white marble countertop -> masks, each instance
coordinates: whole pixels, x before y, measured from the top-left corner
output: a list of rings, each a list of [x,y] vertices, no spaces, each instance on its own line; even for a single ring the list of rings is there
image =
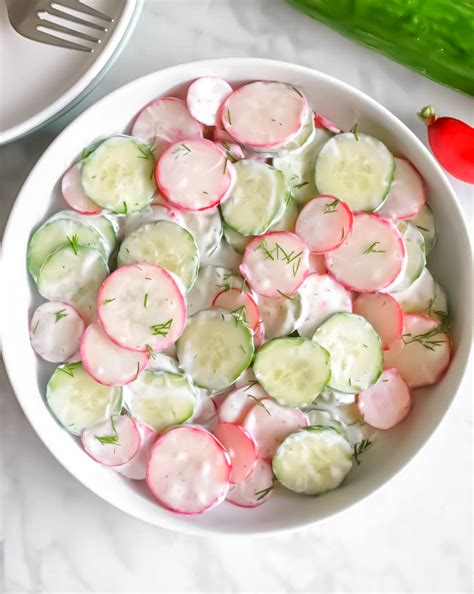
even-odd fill
[[[0,410],[3,450],[2,488],[3,586],[3,592],[293,592],[472,592],[472,374],[466,379],[452,407],[435,436],[414,461],[383,490],[343,514],[304,532],[265,539],[204,539],[160,530],[125,515],[89,492],[52,457],[34,433],[19,408],[4,371],[0,368]],[[25,177],[47,145],[76,114],[113,89],[148,72],[185,61],[224,56],[259,56],[299,63],[327,72],[370,94],[397,115],[424,140],[424,126],[416,118],[417,109],[432,102],[439,113],[473,121],[474,101],[432,82],[345,39],[275,0],[148,0],[130,43],[101,84],[71,113],[43,129],[0,150],[0,169],[2,180],[0,230],[4,227],[10,207]],[[472,220],[473,188],[452,180],[467,217]]]

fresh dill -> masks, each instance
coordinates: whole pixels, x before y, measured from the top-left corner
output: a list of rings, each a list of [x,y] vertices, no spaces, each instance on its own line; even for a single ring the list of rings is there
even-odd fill
[[[228,121],[231,126],[233,125],[232,122],[231,113],[229,109],[227,111],[227,117]]]
[[[70,246],[74,252],[75,255],[78,255],[79,247],[79,241],[78,236],[79,235],[75,234],[70,237],[71,236],[67,236],[67,241]]]
[[[271,413],[262,401],[250,394],[248,394],[247,397],[252,399],[253,400],[254,400],[256,405],[259,406],[264,409],[266,413],[270,416],[271,416]]]
[[[142,154],[138,155],[138,158],[149,160],[147,159],[153,158],[153,142],[148,145],[142,145],[138,144],[136,145],[138,150],[138,151]]]
[[[350,133],[352,133],[354,136],[356,141],[360,140],[359,139],[358,124],[356,124],[351,128]]]
[[[147,308],[148,306],[148,302],[149,294],[147,293],[145,293],[144,298],[144,303],[143,301],[144,308]]]
[[[104,306],[105,305],[106,305],[116,300],[116,298],[108,298],[110,299],[106,299],[102,302]]]
[[[64,309],[59,310],[54,314],[55,316],[55,324],[63,318],[68,316],[68,314],[63,312],[67,311],[63,308]]]
[[[446,319],[434,328],[426,332],[414,336],[410,333],[402,335],[402,339],[405,345],[408,345],[416,342],[420,344],[425,348],[432,351],[446,342],[446,340],[436,339],[436,336],[444,335],[449,326],[449,321]]]
[[[32,330],[32,334],[35,334],[39,324],[40,320],[37,320],[37,321]]]
[[[158,336],[167,337],[168,334],[171,328],[171,326],[173,321],[174,320],[170,319],[166,322],[161,324],[156,324],[151,326],[152,334],[154,336]]]
[[[353,457],[358,466],[359,465],[361,464],[359,457],[360,456],[372,445],[372,441],[368,439],[363,439],[362,441],[358,442],[354,445],[353,452]]]
[[[273,483],[272,485],[264,489],[255,492],[254,494],[256,497],[256,501],[260,501],[261,500],[265,497],[272,491],[274,490],[275,486]]]
[[[293,186],[295,190],[296,189],[300,189],[304,187],[310,183],[307,181],[305,181]]]
[[[94,435],[95,438],[103,445],[119,445],[119,437],[113,419],[113,417],[111,417],[111,422],[113,430],[114,433],[110,435],[104,436],[100,436]]]
[[[277,288],[278,293],[283,297],[290,300],[294,300],[294,296],[291,296],[278,289]]]
[[[77,365],[77,363],[73,363],[71,364],[65,365],[57,368],[59,372],[60,371],[71,377],[74,377],[74,372],[73,372]]]
[[[386,251],[387,250],[383,250],[377,249],[377,245],[381,245],[379,241],[375,241],[366,248],[363,252],[363,254],[376,253],[385,253]]]
[[[336,198],[334,200],[324,206],[324,214],[329,214],[337,212],[337,210],[340,200]]]
[[[156,359],[156,353],[154,349],[148,344],[146,344],[145,347],[147,351],[150,358],[152,359]]]

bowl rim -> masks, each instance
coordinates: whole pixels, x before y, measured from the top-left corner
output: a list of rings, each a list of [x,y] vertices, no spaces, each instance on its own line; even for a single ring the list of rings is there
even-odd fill
[[[107,94],[80,114],[61,131],[36,162],[21,187],[11,211],[5,229],[3,241],[3,256],[5,262],[15,250],[15,238],[13,225],[14,215],[24,192],[36,170],[41,167],[46,155],[62,142],[72,126],[77,125],[78,120],[103,103],[111,100],[126,88],[143,82],[164,73],[172,74],[181,70],[198,69],[211,69],[217,64],[225,63],[229,66],[247,64],[285,68],[311,76],[315,74],[320,78],[323,85],[326,80],[344,92],[354,94],[366,103],[375,107],[405,133],[409,136],[418,149],[437,171],[439,181],[443,184],[445,192],[449,194],[452,207],[456,210],[463,227],[458,232],[465,235],[469,243],[468,227],[456,195],[444,171],[419,138],[396,116],[380,103],[355,87],[330,75],[309,67],[284,61],[263,58],[241,57],[229,57],[186,62],[153,72],[133,80]],[[161,528],[196,536],[209,536],[223,538],[230,535],[234,537],[265,537],[271,535],[292,533],[316,525],[340,514],[372,496],[391,482],[424,448],[447,415],[463,380],[469,359],[471,345],[465,350],[458,375],[453,380],[452,396],[437,421],[413,454],[395,470],[392,475],[366,493],[359,494],[339,509],[330,512],[323,517],[308,521],[304,520],[287,527],[266,528],[265,530],[236,532],[229,530],[218,531],[210,528],[189,523],[177,526],[172,519],[165,516],[156,521],[150,519],[148,515],[119,502],[110,500],[93,484],[75,474],[60,451],[43,438],[41,428],[29,414],[26,398],[21,397],[18,383],[13,368],[14,348],[3,346],[3,357],[7,374],[16,397],[28,421],[44,445],[64,468],[90,491],[103,500],[131,516]]]

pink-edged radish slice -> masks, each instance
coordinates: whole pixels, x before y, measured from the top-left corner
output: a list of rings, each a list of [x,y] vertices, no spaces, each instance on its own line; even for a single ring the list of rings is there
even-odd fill
[[[113,467],[122,465],[128,462],[135,456],[139,449],[141,441],[140,434],[135,422],[132,418],[127,415],[113,415],[111,418],[89,428],[84,429],[81,435],[82,444],[87,454],[96,461],[103,465]]]
[[[32,347],[37,354],[46,361],[57,363],[68,361],[78,351],[85,326],[83,319],[74,307],[66,303],[58,301],[51,301],[42,304],[35,310],[30,325],[30,339]]]
[[[263,345],[265,341],[265,327],[263,321],[260,320],[257,328],[254,333],[254,344],[255,348],[257,348]]]
[[[186,99],[188,109],[193,118],[205,125],[212,126],[216,125],[216,118],[220,107],[223,102],[233,91],[232,87],[225,80],[215,77],[202,77],[194,81],[189,87]]]
[[[309,271],[309,250],[300,237],[290,232],[277,231],[263,234],[254,238],[246,247],[240,269],[241,273],[255,292],[261,295],[269,297],[275,297],[294,294],[305,279]]]
[[[318,254],[322,254],[338,248],[351,233],[354,218],[351,210],[346,203],[332,196],[318,196],[307,203],[301,211],[296,222],[295,233],[300,236],[309,248],[311,252]]]
[[[98,305],[99,319],[103,328],[112,341],[122,347],[138,351],[156,350],[161,351],[174,344],[183,332],[187,315],[186,304],[183,293],[174,277],[161,267],[145,263],[123,266],[112,273],[104,282],[99,290]]]
[[[214,142],[204,139],[198,140],[188,140],[171,145],[161,156],[157,164],[155,172],[156,183],[167,200],[175,206],[184,210],[199,211],[214,207],[227,197],[235,178],[234,166],[229,161],[227,156]]]
[[[212,303],[212,306],[229,311],[240,317],[242,317],[249,326],[253,332],[256,332],[259,322],[259,309],[257,304],[249,293],[236,288],[231,288],[227,290],[224,290],[217,294]]]
[[[137,116],[132,129],[132,135],[140,139],[147,144],[154,144],[159,154],[168,145],[182,140],[203,137],[203,126],[192,117],[187,108],[186,104],[183,100],[173,97],[164,97],[153,100],[144,107]]]
[[[227,451],[213,435],[202,427],[190,425],[171,428],[160,436],[153,446],[149,458],[146,478],[148,486],[158,501],[165,507],[172,511],[183,514],[200,514],[222,502],[227,494],[231,469],[231,462]]]
[[[325,274],[327,271],[326,263],[324,255],[318,254],[310,253],[309,258],[309,273]]]
[[[393,343],[390,348],[384,351],[384,369],[396,368],[403,379],[407,384],[409,388],[416,388],[433,384],[440,378],[449,365],[451,352],[450,342],[449,338],[437,321],[425,315],[405,314],[404,321],[404,329],[402,337]]]
[[[152,446],[157,439],[158,435],[153,429],[135,421],[140,434],[141,441],[137,452],[130,461],[122,465],[113,467],[115,468],[113,469],[125,477],[134,480],[144,480],[146,477],[146,470],[150,451]]]
[[[358,296],[353,304],[353,312],[364,317],[374,328],[381,338],[383,349],[387,349],[396,340],[401,337],[403,332],[404,316],[403,311],[400,305],[391,295],[383,293],[366,293]]]
[[[400,233],[391,222],[376,215],[362,213],[354,216],[354,221],[351,235],[345,239],[341,247],[326,254],[326,264],[329,271],[343,284],[349,289],[360,292],[373,292],[378,291],[390,285],[400,273],[405,257],[405,249]]]
[[[244,480],[237,484],[230,487],[226,500],[231,503],[240,507],[249,508],[257,507],[265,502],[273,492],[275,484],[272,468],[270,463],[262,459],[258,459],[256,464],[250,475]]]
[[[93,215],[100,214],[102,211],[101,207],[88,198],[82,186],[81,179],[81,174],[82,162],[78,162],[71,167],[63,176],[61,184],[61,189],[63,197],[67,204],[75,211],[85,215]]]
[[[264,398],[269,399],[268,395],[258,383],[253,383],[241,387],[229,393],[218,409],[219,422],[224,422],[242,424],[247,415],[256,403]]]
[[[242,425],[254,438],[256,443],[259,457],[268,460],[272,458],[278,447],[287,436],[302,428],[307,426],[308,422],[306,415],[299,409],[282,406],[270,398],[254,401],[254,405],[245,418]]]
[[[185,226],[184,219],[181,212],[179,210],[163,204],[153,204],[138,211],[131,213],[125,218],[123,231],[125,236],[126,236],[145,224],[161,220],[172,222],[184,227]]]
[[[85,331],[82,337],[80,350],[82,363],[88,374],[99,383],[110,386],[122,386],[134,381],[147,365],[149,358],[149,352],[138,352],[121,347],[114,343],[103,330],[98,322],[90,325]]]
[[[296,136],[306,122],[309,109],[307,101],[303,95],[293,86],[278,82],[259,81],[244,85],[230,95],[222,106],[222,123],[231,136],[240,143],[250,147],[275,148],[282,146]]]
[[[244,151],[240,145],[233,142],[222,141],[214,143],[225,152],[225,153],[232,162],[241,160],[245,158]]]
[[[352,312],[352,300],[350,292],[341,284],[331,276],[326,274],[309,274],[301,286],[299,292],[303,301],[303,315],[298,324],[297,328],[299,335],[307,338],[311,338],[318,327],[333,314],[339,312]]]
[[[406,418],[411,409],[411,396],[409,388],[396,369],[385,369],[377,383],[360,393],[357,398],[358,407],[365,423],[377,429],[387,430],[397,425]]]
[[[336,126],[333,122],[321,115],[315,112],[314,117],[316,127],[325,129],[335,134],[338,134],[342,132],[342,130]]]
[[[247,478],[254,468],[257,461],[257,447],[252,435],[241,426],[237,424],[229,423],[217,423],[213,431],[214,436],[216,437],[228,452],[231,460],[232,468],[230,478],[230,483],[235,484]]]
[[[408,160],[400,158],[395,158],[395,172],[388,196],[381,206],[377,211],[377,214],[383,217],[391,219],[406,219],[416,216],[426,202],[425,192],[423,179],[415,168]]]
[[[218,422],[217,407],[216,403],[206,390],[202,389],[198,389],[198,393],[196,409],[191,421],[195,424],[205,427],[209,431],[213,432],[214,429]]]

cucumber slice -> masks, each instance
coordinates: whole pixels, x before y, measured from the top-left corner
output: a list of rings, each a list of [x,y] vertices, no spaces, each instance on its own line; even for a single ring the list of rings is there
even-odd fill
[[[318,426],[312,426],[288,436],[279,447],[272,461],[273,472],[280,483],[291,491],[312,495],[318,495],[334,489],[340,485],[352,468],[352,449],[347,439],[332,427]]]
[[[408,288],[421,274],[426,264],[425,243],[423,235],[411,224],[404,221],[400,221],[396,225],[401,235],[405,248],[406,257],[401,272],[393,283],[385,290],[392,292],[402,291]]]
[[[383,354],[380,337],[369,323],[361,316],[349,313],[337,313],[333,315],[318,328],[313,336],[313,340],[327,350],[330,354],[331,378],[327,386],[337,391],[351,393],[357,393],[367,388],[375,383],[382,372],[383,360]]]
[[[329,354],[326,350],[310,340],[303,338],[279,338],[268,342],[257,352],[254,364],[254,371],[258,381],[270,396],[274,397],[281,405],[295,407],[311,403],[320,393],[330,378]]]
[[[419,277],[405,290],[389,293],[399,302],[405,313],[419,313],[429,310],[431,304],[435,298],[436,284],[429,270],[425,267]]]
[[[84,160],[81,172],[81,182],[88,197],[101,207],[106,208],[118,214],[126,214],[139,210],[151,202],[155,189],[152,177],[154,168],[153,153],[149,148],[130,137],[124,136],[115,136],[106,140]]]
[[[250,366],[254,353],[254,349],[252,333],[248,326],[237,316],[223,310],[203,310],[190,318],[183,334],[177,343],[177,354],[180,365],[199,387],[215,390],[223,389],[230,385]]]
[[[122,407],[122,388],[105,386],[96,382],[86,372],[80,362],[59,366],[52,375],[47,385],[46,400],[51,411],[60,424],[71,433],[79,436],[83,430],[106,420],[113,414],[119,414]]]
[[[348,132],[337,135],[328,141],[321,150],[316,161],[315,175],[316,185],[320,193],[336,196],[348,203],[353,211],[373,211],[382,205],[389,192],[395,169],[394,157],[383,143],[371,136],[365,134]]]
[[[195,411],[197,400],[197,391],[185,375],[178,373],[172,373],[165,371],[145,370],[138,378],[124,389],[124,406],[135,419],[159,432],[161,432],[171,426],[184,423],[191,418]]]
[[[245,236],[258,235],[267,231],[271,225],[278,221],[283,215],[290,196],[290,192],[283,173],[264,163],[251,160],[241,160],[235,164],[236,181],[229,197],[222,203],[221,208],[222,215],[226,224],[239,233]]]
[[[430,207],[425,204],[418,213],[417,215],[409,219],[409,222],[415,226],[422,234],[425,241],[425,248],[426,254],[429,254],[433,248],[436,242],[436,227],[434,215]]]
[[[70,240],[82,245],[93,248],[105,256],[105,246],[101,235],[93,228],[89,225],[72,219],[61,218],[48,221],[36,230],[31,237],[28,245],[27,258],[27,263],[29,271],[34,280],[37,280],[39,270],[44,261],[59,247],[66,244],[67,245]]]
[[[118,266],[122,266],[137,263],[147,263],[160,266],[173,273],[179,278],[187,290],[191,288],[197,276],[199,265],[199,255],[197,246],[192,235],[184,228],[174,223],[162,220],[143,225],[127,236],[120,246],[117,260]]]

